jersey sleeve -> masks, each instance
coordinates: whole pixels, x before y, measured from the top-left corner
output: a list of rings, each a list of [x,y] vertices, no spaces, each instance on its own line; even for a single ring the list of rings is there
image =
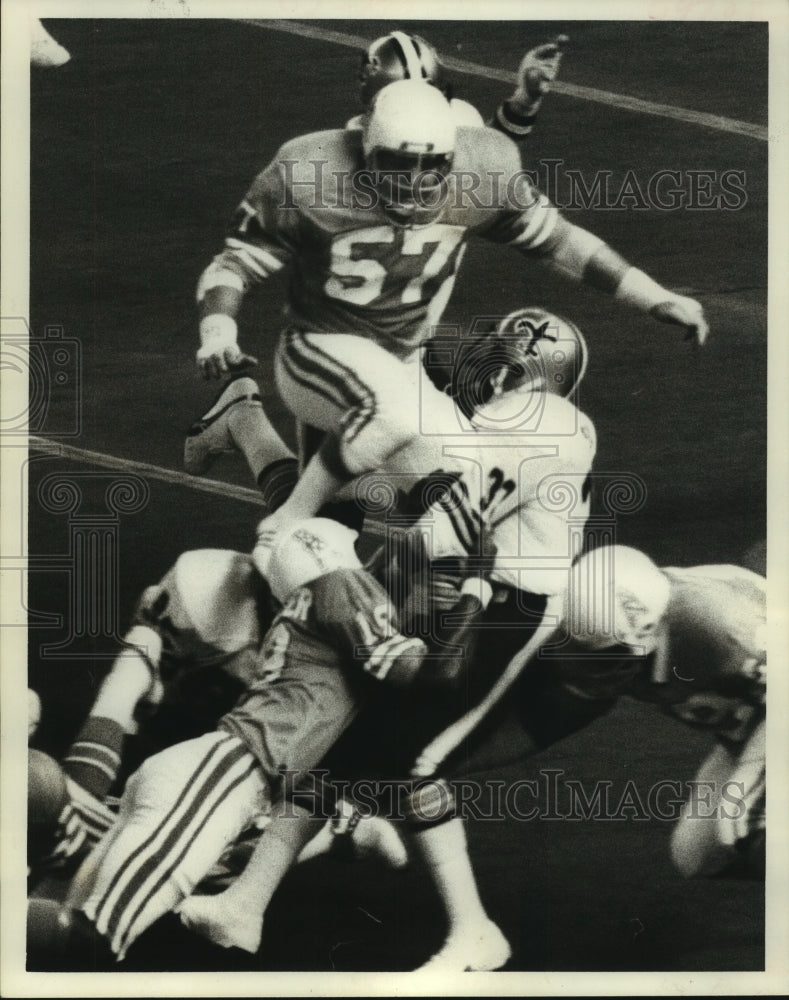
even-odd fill
[[[288,158],[288,145],[282,147],[273,160],[255,179],[234,213],[227,231],[223,251],[214,259],[213,267],[235,273],[246,287],[264,280],[282,269],[289,261],[299,243],[299,227],[298,212],[294,202],[291,175],[293,161]]]
[[[519,148],[512,140],[500,131],[488,127],[470,130],[477,148],[476,161],[481,183],[475,194],[484,203],[497,206],[497,211],[485,213],[489,218],[474,230],[477,235],[492,242],[516,247],[519,251],[536,256],[548,255],[553,251],[556,239],[561,230],[559,209],[534,184],[528,172],[523,168]]]
[[[366,570],[335,572],[319,580],[314,591],[316,613],[328,637],[353,665],[376,679],[400,687],[409,686],[421,667],[427,649],[421,639],[402,635],[396,610],[384,588]]]

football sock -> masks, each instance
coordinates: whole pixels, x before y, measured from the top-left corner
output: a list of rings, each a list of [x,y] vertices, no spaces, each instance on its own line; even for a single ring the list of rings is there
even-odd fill
[[[262,472],[273,463],[286,459],[295,459],[294,455],[279,435],[266,414],[260,402],[247,400],[232,407],[227,414],[229,432],[234,444],[243,453],[254,479],[257,483]]]
[[[114,720],[129,734],[137,731],[135,712],[139,703],[152,688],[152,670],[151,665],[141,652],[130,646],[120,651],[111,668],[103,680],[91,710],[91,716]]]
[[[479,895],[468,852],[464,825],[460,817],[441,824],[417,829],[413,835],[413,843],[425,862],[448,918],[450,936],[464,926],[487,923],[488,919]]]
[[[114,719],[90,715],[86,721],[76,739],[69,749],[63,762],[63,769],[71,778],[98,799],[103,800],[116,780],[120,766],[122,748],[126,730]]]
[[[281,519],[278,523],[286,523],[316,516],[317,513],[351,477],[341,469],[333,459],[334,452],[321,446],[319,450],[310,460],[304,469],[293,491],[287,501],[280,509]]]
[[[259,473],[256,480],[263,497],[267,512],[272,513],[281,507],[293,491],[298,480],[298,463],[297,459],[291,457],[278,459],[265,466]]]

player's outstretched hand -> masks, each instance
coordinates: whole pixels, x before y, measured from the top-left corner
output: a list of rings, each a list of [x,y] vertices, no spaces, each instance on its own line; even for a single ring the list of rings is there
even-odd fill
[[[547,94],[558,74],[564,47],[570,41],[567,35],[557,35],[554,39],[532,49],[523,57],[517,73],[518,85],[517,98],[524,102],[535,102]]]
[[[702,305],[696,300],[682,296],[676,296],[671,299],[657,305],[650,310],[650,315],[662,322],[685,327],[687,340],[692,340],[699,346],[704,345],[709,333],[709,326],[705,317]]]
[[[244,354],[237,344],[220,347],[207,345],[200,348],[197,352],[196,357],[197,365],[205,379],[219,379],[228,374],[235,374],[256,367],[258,363],[257,359],[250,355]]]

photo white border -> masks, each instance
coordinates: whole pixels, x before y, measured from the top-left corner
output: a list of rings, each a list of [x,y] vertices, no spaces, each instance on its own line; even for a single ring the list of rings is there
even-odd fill
[[[0,317],[29,317],[29,51],[28,18],[236,18],[339,19],[380,17],[390,23],[408,19],[463,20],[737,20],[770,22],[770,114],[769,287],[768,580],[769,657],[772,663],[768,717],[769,758],[766,971],[762,973],[479,973],[452,978],[410,974],[196,973],[135,973],[49,974],[24,972],[25,901],[25,761],[20,752],[26,745],[24,667],[26,660],[25,608],[20,605],[18,572],[0,576],[0,620],[20,625],[2,629],[0,764],[0,813],[2,852],[0,859],[0,995],[7,997],[365,996],[524,995],[778,995],[789,993],[789,800],[786,708],[789,704],[789,534],[787,530],[789,495],[789,213],[787,203],[789,168],[789,4],[775,0],[651,0],[618,0],[591,6],[584,0],[498,0],[484,4],[463,0],[448,3],[426,0],[418,4],[390,0],[377,6],[367,2],[208,0],[4,0],[2,11],[2,277]],[[19,488],[25,448],[2,444],[0,550],[4,557],[17,555],[26,514]]]

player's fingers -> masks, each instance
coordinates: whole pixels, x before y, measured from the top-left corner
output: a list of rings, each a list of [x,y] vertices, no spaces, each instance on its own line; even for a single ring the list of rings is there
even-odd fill
[[[253,356],[245,354],[240,354],[228,359],[228,367],[231,372],[236,373],[240,371],[253,368],[258,366],[258,360]]]

